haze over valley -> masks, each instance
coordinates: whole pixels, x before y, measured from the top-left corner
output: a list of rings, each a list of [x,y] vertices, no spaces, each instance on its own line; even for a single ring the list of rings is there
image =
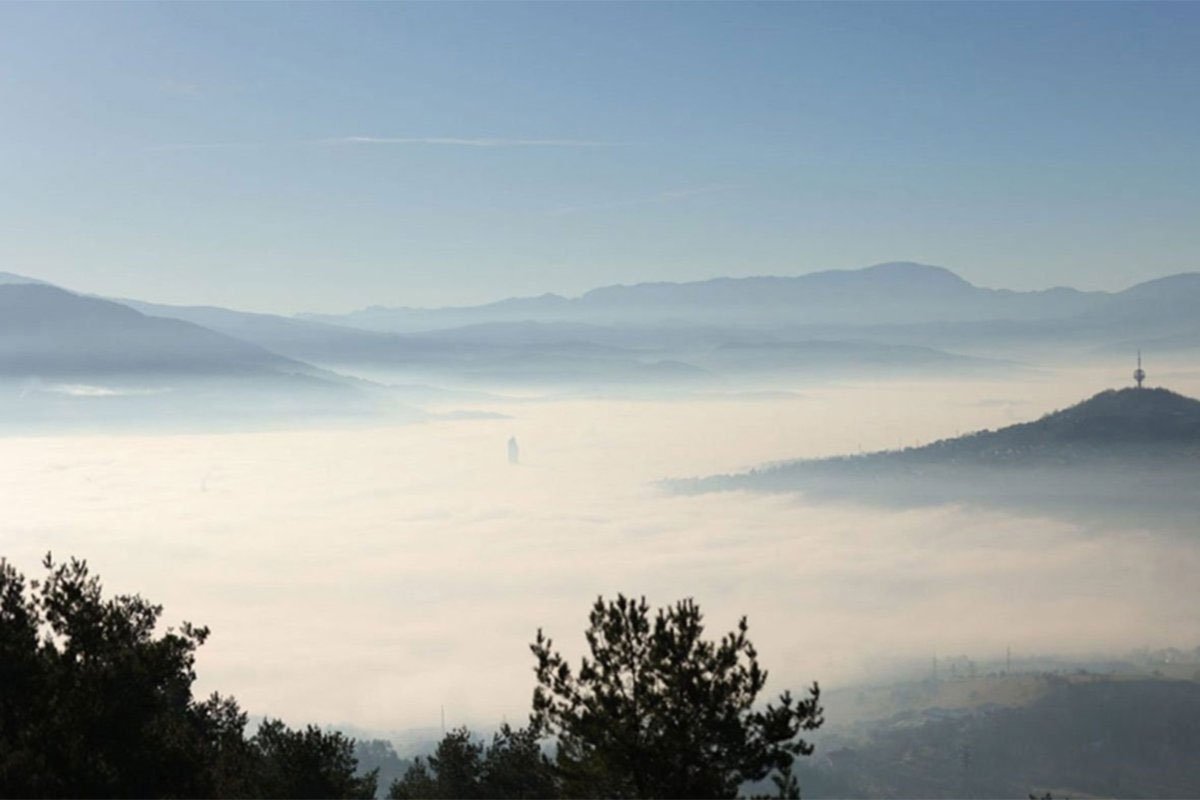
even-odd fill
[[[0,3],[0,670],[0,797],[657,798],[1183,798],[1200,796],[1200,165],[1200,3],[517,3],[114,3]]]
[[[520,715],[530,689],[526,644],[537,626],[570,632],[594,595],[636,590],[659,602],[690,594],[703,603],[717,628],[746,612],[779,687],[816,675],[831,689],[922,675],[930,656],[950,654],[995,662],[1008,647],[1025,659],[1110,659],[1137,648],[1184,647],[1200,640],[1200,619],[1193,614],[1200,549],[1164,508],[1138,507],[1137,515],[1081,518],[1010,493],[1000,505],[944,491],[917,504],[879,505],[877,487],[820,492],[673,494],[659,484],[663,478],[733,472],[764,463],[894,450],[1031,420],[1108,388],[1128,386],[1135,350],[1110,359],[1099,351],[1081,366],[1047,340],[1034,363],[958,353],[955,325],[940,334],[938,349],[861,339],[787,339],[791,327],[657,323],[622,330],[566,321],[484,321],[473,327],[392,333],[217,309],[177,309],[79,296],[50,287],[11,283],[0,290],[21,313],[5,316],[5,374],[21,389],[6,402],[19,413],[42,412],[38,435],[6,435],[3,484],[14,498],[3,548],[13,562],[32,563],[45,551],[84,552],[114,585],[135,585],[185,618],[201,619],[217,632],[205,650],[202,682],[233,689],[249,708],[295,720],[318,719],[376,733],[435,727],[443,705],[450,721],[479,725]],[[1200,397],[1200,374],[1190,361],[1146,353],[1151,383]],[[161,418],[181,393],[216,386],[225,405]],[[701,378],[651,368],[688,353]],[[43,402],[48,386],[70,399],[70,416]],[[505,463],[504,442],[511,435],[520,443],[520,465]],[[121,395],[120,386],[162,387],[158,393]],[[282,416],[277,398],[309,397]],[[271,412],[233,414],[239,404],[256,402]],[[145,406],[158,431],[130,417]],[[487,682],[474,678],[478,663],[491,664]]]

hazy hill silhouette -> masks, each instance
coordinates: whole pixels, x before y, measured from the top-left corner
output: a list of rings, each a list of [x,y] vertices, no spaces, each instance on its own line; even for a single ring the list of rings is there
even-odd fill
[[[1147,454],[1162,452],[1163,447],[1191,449],[1200,444],[1200,401],[1162,388],[1106,390],[1071,407],[1048,414],[1038,420],[946,440],[888,455],[912,459],[961,461],[967,459],[985,462],[1026,461],[1047,456],[1065,457],[1073,454],[1096,454],[1114,446],[1143,445]]]
[[[974,709],[934,709],[923,714],[907,713],[879,723],[867,736],[819,747],[816,763],[799,765],[806,797],[946,797],[1019,797],[1051,791],[1055,797],[1195,797],[1200,789],[1200,761],[1192,757],[1200,741],[1200,684],[1192,680],[1168,680],[1090,675],[1040,676],[1044,688],[1033,701],[1019,705],[986,704]]]
[[[1152,347],[1156,352],[1200,350],[1200,325],[1193,310],[1200,306],[1200,273],[1186,273],[1149,280],[1119,292],[1086,291],[1061,286],[1036,292],[978,287],[945,268],[909,262],[891,262],[854,270],[830,270],[795,276],[725,277],[689,282],[657,282],[599,287],[574,298],[554,294],[511,298],[477,306],[426,308],[374,306],[345,314],[302,314],[303,319],[378,331],[412,333],[532,323],[550,326],[593,326],[588,335],[593,341],[622,339],[639,347],[668,347],[678,332],[701,331],[708,339],[716,331],[754,331],[782,341],[839,340],[920,346],[967,355],[1008,358],[1050,358],[1070,352],[1071,359],[1107,357],[1114,346],[1126,353],[1137,347]]]
[[[951,503],[972,503],[1116,522],[1119,517],[1143,523],[1154,521],[1194,527],[1194,514],[1200,511],[1200,499],[1194,489],[1200,479],[1200,401],[1163,389],[1128,389],[1104,391],[1078,404],[1033,421],[934,442],[925,446],[831,458],[800,460],[771,464],[742,473],[663,482],[666,489],[687,493],[734,490],[800,492],[810,499],[846,500],[905,507]]]
[[[735,327],[599,325],[567,322],[490,322],[412,333],[369,331],[310,320],[202,306],[171,306],[132,300],[119,301],[149,315],[185,320],[260,346],[285,356],[335,369],[374,368],[410,371],[426,382],[443,378],[491,384],[616,386],[717,384],[723,376],[750,373],[794,374],[801,369],[825,376],[866,369],[891,373],[956,373],[1002,368],[1004,364],[948,354],[931,348],[852,341],[803,340],[791,343]]]
[[[44,283],[0,283],[0,381],[6,384],[0,395],[0,430],[22,432],[79,429],[133,430],[234,428],[285,425],[301,420],[358,417],[382,410],[413,419],[415,412],[395,401],[386,391],[186,321],[149,316],[119,303],[72,293]]]
[[[646,324],[653,323],[774,325],[828,323],[864,324],[1001,319],[1021,320],[1070,317],[1099,307],[1110,295],[1064,288],[1025,292],[979,288],[945,268],[909,262],[891,262],[855,270],[831,270],[796,276],[727,277],[681,283],[659,282],[599,287],[574,298],[551,294],[536,297],[514,298],[478,306],[428,309],[373,307],[342,315],[302,315],[308,319],[378,330],[408,331],[455,327],[486,322],[540,321],[603,324]]]
[[[1149,281],[1115,294],[1062,288],[1025,292],[981,288],[942,267],[893,261],[859,270],[835,270],[788,277],[721,278],[681,283],[660,282],[598,288],[574,298],[551,295],[513,298],[480,306],[434,309],[374,307],[345,315],[284,315],[255,313],[210,306],[172,306],[132,300],[115,300],[150,317],[182,320],[283,357],[336,370],[361,368],[392,381],[435,383],[443,377],[473,384],[636,385],[718,385],[722,380],[830,377],[833,373],[942,374],[1013,368],[1012,359],[1102,356],[1118,345],[1124,353],[1147,345],[1158,352],[1200,349],[1200,326],[1191,310],[1200,306],[1200,274],[1182,274]],[[39,283],[36,279],[0,272],[0,287]],[[228,363],[236,370],[249,354],[242,352]],[[195,363],[196,352],[175,364]]]
[[[406,351],[408,343],[400,336],[272,314],[242,311],[213,306],[184,306],[160,304],[122,298],[116,301],[150,316],[183,320],[259,346],[272,352],[297,360],[331,362]]]
[[[792,461],[765,467],[740,476],[748,479],[758,475],[791,471],[822,470],[897,469],[938,464],[1000,466],[1051,463],[1064,464],[1076,459],[1089,460],[1106,454],[1121,458],[1140,455],[1153,458],[1174,455],[1200,455],[1200,401],[1162,388],[1126,389],[1104,391],[1073,406],[1047,414],[1038,420],[1011,425],[997,430],[985,430],[916,447],[833,458]]]
[[[0,374],[12,376],[85,376],[154,373],[183,374],[232,374],[305,372],[308,366],[277,355],[259,347],[183,321],[150,317],[118,303],[77,295],[44,283],[0,283]]]
[[[1138,321],[1153,318],[1163,322],[1195,321],[1197,310],[1200,306],[1200,273],[1183,273],[1155,279],[1138,284],[1114,295],[1108,300],[1086,314],[1088,319],[1102,319],[1114,322]]]
[[[49,285],[44,281],[13,273],[0,271],[0,285],[15,284],[34,284]]]

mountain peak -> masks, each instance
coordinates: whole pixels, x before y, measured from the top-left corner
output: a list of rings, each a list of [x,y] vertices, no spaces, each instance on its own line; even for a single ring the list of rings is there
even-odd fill
[[[853,271],[869,277],[923,281],[937,281],[970,286],[969,282],[954,272],[944,267],[906,261],[896,261],[894,262],[884,262]]]
[[[1103,391],[1073,406],[1049,414],[1035,422],[1011,427],[997,433],[1033,426],[1039,436],[1064,441],[1192,440],[1200,439],[1200,401],[1163,388],[1124,388]]]

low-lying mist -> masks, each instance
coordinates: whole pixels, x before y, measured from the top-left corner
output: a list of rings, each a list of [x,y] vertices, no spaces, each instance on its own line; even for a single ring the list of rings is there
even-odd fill
[[[1128,380],[1115,370],[1028,373],[1017,379],[841,383],[761,395],[713,394],[700,399],[463,401],[427,409],[444,417],[420,423],[229,433],[10,436],[0,440],[0,481],[8,514],[0,551],[27,572],[47,550],[86,557],[113,592],[137,592],[166,606],[165,619],[208,624],[215,632],[200,654],[200,691],[232,692],[250,711],[379,730],[419,727],[463,723],[483,726],[525,718],[533,684],[528,643],[540,626],[567,651],[579,651],[588,605],[600,594],[644,594],[655,605],[693,595],[717,634],[745,614],[775,690],[819,681],[830,688],[879,678],[938,654],[995,660],[1005,652],[1071,655],[1200,643],[1200,541],[1131,521],[1102,525],[1029,511],[950,504],[900,509],[739,491],[676,497],[654,486],[661,478],[733,472],[769,461],[898,447],[1032,418]],[[1200,375],[1160,369],[1152,381],[1195,397]],[[520,442],[521,465],[505,461],[509,435]]]

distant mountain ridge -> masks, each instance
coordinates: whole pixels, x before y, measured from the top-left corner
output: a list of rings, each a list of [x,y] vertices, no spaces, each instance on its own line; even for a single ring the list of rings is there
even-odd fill
[[[183,320],[253,344],[284,356],[303,361],[315,358],[335,361],[344,354],[385,349],[398,341],[395,335],[278,315],[234,310],[212,306],[178,306],[126,299],[115,300],[149,316]]]
[[[525,323],[607,326],[650,325],[788,327],[824,325],[859,326],[1025,322],[1040,324],[1069,321],[1081,326],[1147,319],[1191,320],[1200,304],[1200,272],[1182,273],[1149,280],[1118,292],[1086,291],[1060,286],[1043,290],[1023,291],[978,287],[944,267],[900,261],[847,270],[827,270],[792,276],[721,277],[687,282],[654,282],[598,287],[573,298],[555,294],[509,298],[481,305],[428,308],[375,305],[344,314],[303,313],[289,316],[206,306],[170,305],[123,298],[107,298],[153,315],[182,319],[233,334],[234,329],[285,341],[287,334],[336,336],[445,330],[470,326]],[[20,283],[47,284],[39,279],[0,271],[0,285]]]
[[[757,326],[844,323],[876,324],[933,321],[1026,320],[1068,317],[1100,308],[1112,295],[1060,287],[1040,291],[1024,292],[977,287],[945,268],[910,262],[891,262],[855,270],[830,270],[795,276],[726,277],[681,283],[657,282],[599,287],[573,299],[554,294],[505,300],[478,306],[431,309],[372,307],[342,315],[302,314],[302,318],[377,330],[408,331],[494,322],[539,321],[597,324],[638,324],[667,321],[683,324],[740,324]]]
[[[854,369],[875,368],[889,373],[990,368],[987,362],[940,353],[933,349],[850,342],[771,343],[770,337],[727,329],[645,330],[574,323],[533,322],[491,323],[411,334],[370,331],[302,319],[204,306],[172,306],[125,299],[118,302],[75,294],[13,276],[14,283],[0,285],[24,309],[12,318],[15,327],[0,333],[0,374],[111,374],[115,372],[244,372],[248,361],[279,364],[294,360],[287,368],[312,373],[311,363],[334,369],[363,369],[388,381],[537,386],[572,386],[604,391],[609,387],[719,385],[725,375],[756,373],[827,375]],[[212,352],[201,354],[200,338]],[[177,338],[187,331],[187,342]]]
[[[596,288],[573,299],[554,294],[513,298],[479,306],[432,309],[373,307],[346,315],[276,315],[205,306],[174,306],[121,298],[114,301],[152,317],[185,321],[290,359],[334,369],[363,368],[385,380],[435,379],[440,375],[470,373],[472,384],[498,379],[505,383],[585,376],[590,383],[681,377],[680,370],[653,366],[677,364],[694,380],[708,370],[730,376],[808,378],[864,370],[876,375],[993,368],[1046,358],[1106,358],[1142,347],[1181,353],[1200,349],[1200,273],[1187,273],[1148,281],[1117,293],[1085,292],[1063,287],[1027,292],[977,287],[946,268],[908,262],[891,262],[854,270],[830,270],[791,277],[720,278],[682,283],[657,282]],[[13,273],[0,273],[0,286],[41,283]]]

